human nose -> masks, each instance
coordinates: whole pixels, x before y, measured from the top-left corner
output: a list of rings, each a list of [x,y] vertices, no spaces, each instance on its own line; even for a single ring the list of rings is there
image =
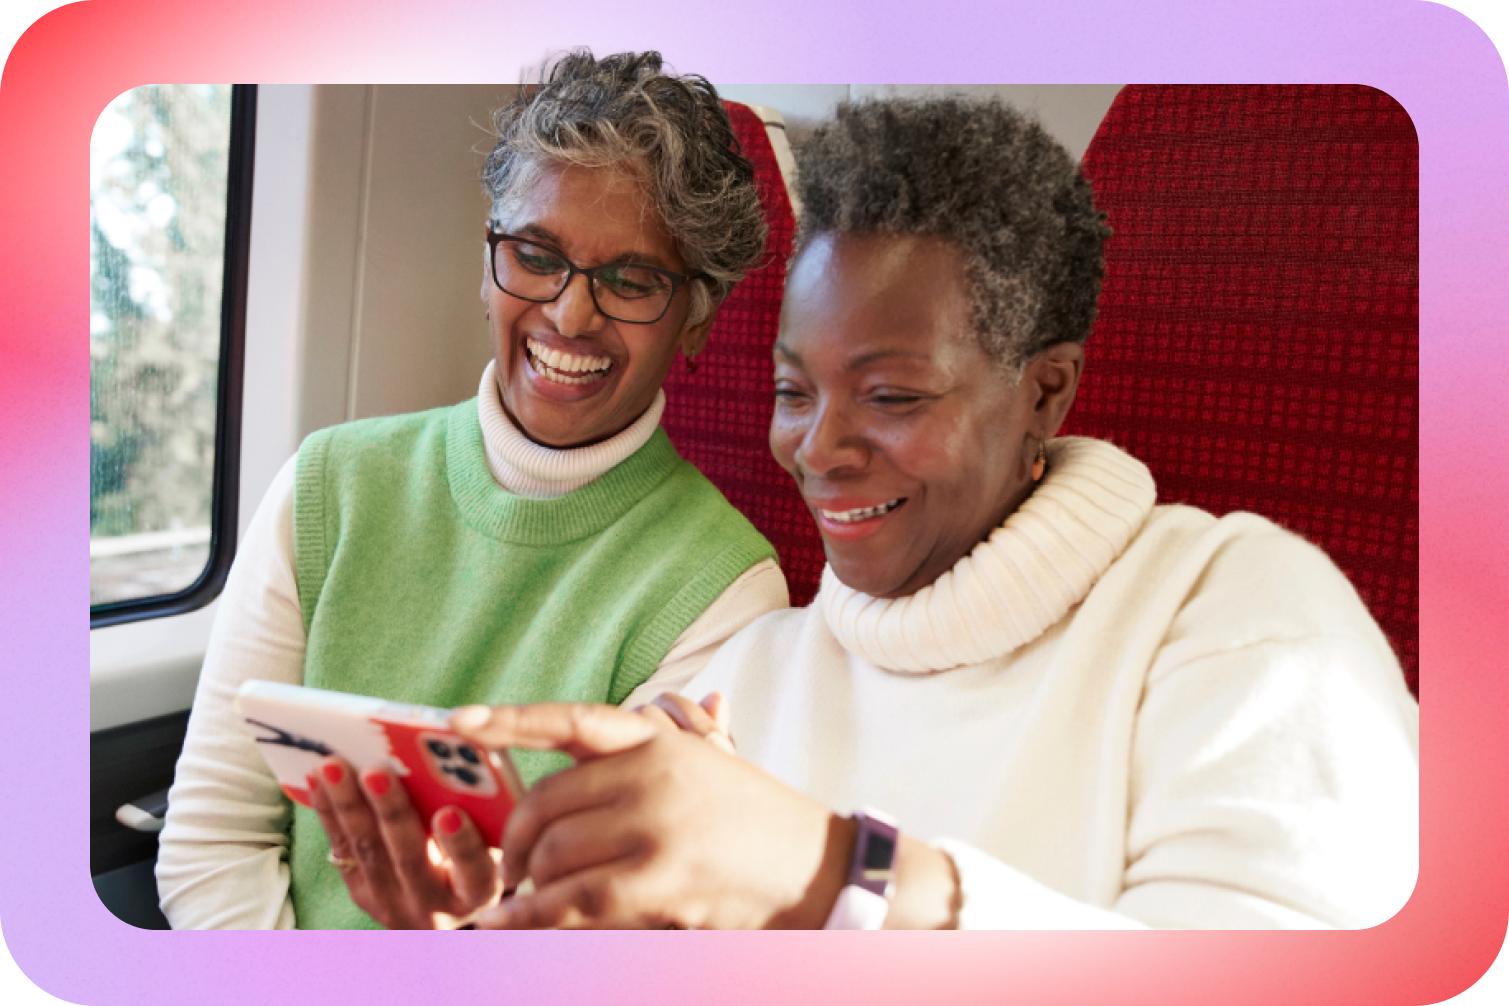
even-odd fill
[[[844,405],[830,400],[819,404],[804,417],[795,454],[796,463],[806,474],[827,478],[834,478],[863,469],[869,460],[870,452],[862,430]]]
[[[556,300],[545,305],[545,315],[564,338],[577,338],[595,331],[605,320],[598,309],[592,294],[590,277],[581,273],[575,273],[570,277],[566,286]]]

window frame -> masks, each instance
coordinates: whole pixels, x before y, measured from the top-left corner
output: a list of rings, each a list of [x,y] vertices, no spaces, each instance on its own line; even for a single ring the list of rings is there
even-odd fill
[[[235,553],[237,534],[246,309],[254,168],[257,86],[237,84],[232,86],[220,334],[220,356],[218,364],[216,430],[211,509],[211,537],[208,563],[198,578],[182,591],[91,606],[90,629],[185,613],[204,607],[222,591]]]

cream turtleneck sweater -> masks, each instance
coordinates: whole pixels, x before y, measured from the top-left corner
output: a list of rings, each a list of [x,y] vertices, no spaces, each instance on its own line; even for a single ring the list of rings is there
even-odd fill
[[[498,484],[516,495],[531,499],[554,499],[584,486],[625,460],[646,443],[658,426],[665,404],[665,393],[659,390],[649,408],[633,423],[615,436],[597,444],[579,448],[557,449],[535,444],[521,432],[503,409],[495,378],[494,360],[486,366],[479,386],[478,413],[489,468]]]
[[[1407,901],[1416,877],[1418,824],[1418,711],[1385,640],[1347,581],[1319,550],[1253,514],[1214,517],[1188,507],[1154,507],[1154,484],[1144,465],[1104,442],[1066,438],[1050,444],[1047,476],[1018,511],[947,574],[910,597],[884,601],[847,588],[828,570],[812,607],[769,614],[732,638],[684,691],[696,700],[716,689],[727,697],[740,754],[842,813],[866,805],[894,814],[903,829],[933,842],[952,856],[962,884],[961,926],[968,928],[1191,928],[1360,927],[1384,921]]]
[[[163,911],[175,928],[292,929],[295,919],[289,899],[285,825],[286,802],[232,705],[238,687],[247,679],[302,683],[306,637],[294,571],[293,504],[295,458],[278,473],[251,521],[222,594],[200,676],[187,735],[170,794],[170,812],[159,846],[157,877]],[[638,450],[656,430],[665,400],[661,392],[643,416],[613,438],[587,448],[555,450],[529,442],[503,411],[490,362],[480,383],[478,413],[490,469],[501,487],[528,498],[552,499],[587,484]],[[774,561],[764,561],[744,573],[680,636],[650,679],[657,691],[680,687],[705,665],[720,644],[760,615],[790,604],[784,577]]]

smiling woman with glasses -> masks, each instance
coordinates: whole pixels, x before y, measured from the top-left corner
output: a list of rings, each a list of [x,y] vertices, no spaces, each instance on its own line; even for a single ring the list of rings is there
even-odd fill
[[[718,305],[762,253],[766,231],[752,176],[715,89],[700,77],[668,75],[655,52],[595,58],[585,51],[568,53],[494,116],[498,140],[482,173],[491,208],[481,289],[494,353],[474,401],[426,413],[361,421],[314,433],[282,471],[254,519],[221,602],[162,836],[158,875],[163,911],[177,928],[424,928],[457,924],[500,896],[499,879],[466,815],[446,807],[432,824],[453,868],[425,855],[424,828],[389,772],[354,773],[347,763],[310,755],[309,810],[285,799],[230,705],[246,678],[284,681],[432,706],[565,700],[621,703],[648,680],[670,688],[696,674],[723,639],[788,600],[772,548],[671,445],[660,425],[665,380],[678,354],[690,359],[703,348]],[[539,752],[517,760],[527,782],[566,763],[563,757]]]

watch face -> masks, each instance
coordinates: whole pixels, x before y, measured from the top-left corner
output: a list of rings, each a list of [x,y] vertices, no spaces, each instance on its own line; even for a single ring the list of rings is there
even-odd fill
[[[854,858],[851,868],[849,883],[888,898],[894,881],[894,863],[898,840],[898,832],[895,826],[887,820],[872,814],[862,812],[855,815],[858,830]]]
[[[862,858],[862,866],[865,880],[883,880],[891,874],[895,852],[895,837],[875,832],[868,832]]]

